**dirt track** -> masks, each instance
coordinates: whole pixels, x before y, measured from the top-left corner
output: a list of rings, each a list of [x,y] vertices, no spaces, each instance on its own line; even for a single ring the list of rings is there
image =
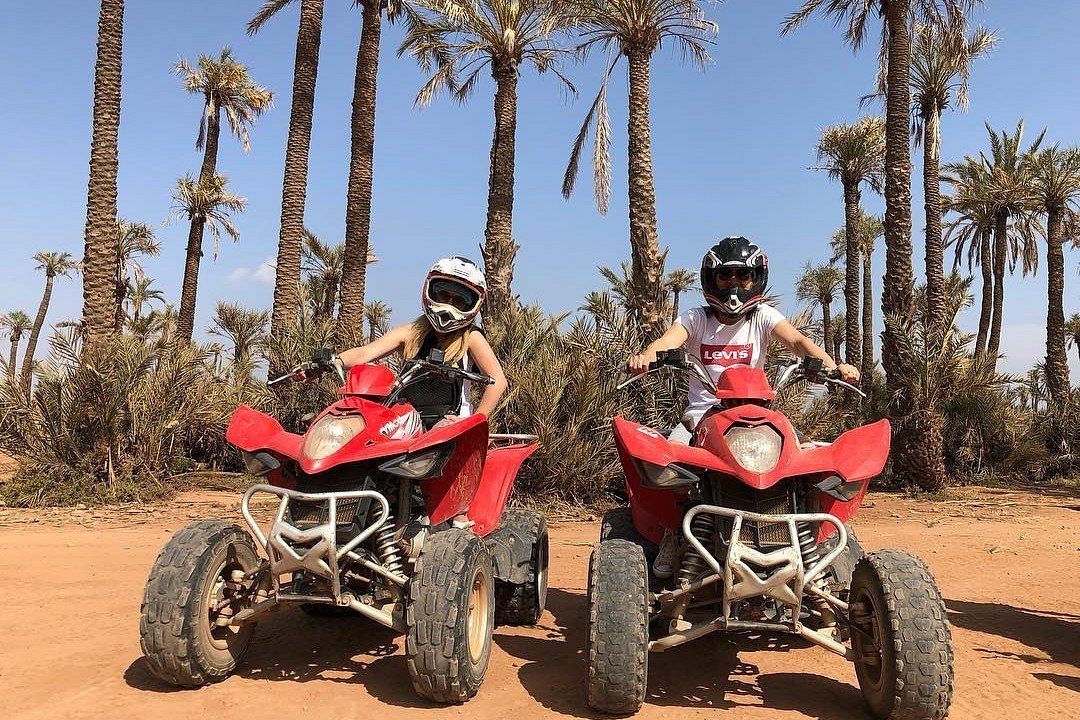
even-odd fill
[[[536,629],[497,629],[490,671],[478,697],[465,706],[435,707],[414,696],[404,663],[402,638],[359,619],[312,619],[298,612],[281,613],[260,623],[252,650],[236,675],[216,686],[179,692],[154,680],[141,659],[138,641],[139,601],[149,567],[169,535],[191,519],[234,516],[235,496],[202,492],[165,508],[31,511],[0,508],[0,581],[6,608],[0,614],[0,678],[7,718],[175,718],[246,717],[263,712],[326,718],[470,717],[596,717],[584,704],[582,648],[585,616],[584,580],[596,522],[554,522],[552,530],[551,590],[545,615]],[[956,649],[956,687],[952,719],[1080,718],[1080,497],[969,489],[944,502],[918,502],[899,496],[874,495],[856,526],[865,548],[898,547],[917,552],[931,565],[947,600]],[[729,718],[814,718],[833,720],[866,718],[852,670],[842,659],[801,643],[781,641],[732,644],[717,636],[651,657],[648,697],[640,718],[694,717],[724,708]]]

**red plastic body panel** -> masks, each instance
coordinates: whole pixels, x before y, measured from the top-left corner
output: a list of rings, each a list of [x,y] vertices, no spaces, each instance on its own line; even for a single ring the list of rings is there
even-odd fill
[[[539,448],[536,442],[493,449],[488,451],[479,486],[468,510],[468,518],[476,523],[472,528],[477,535],[484,536],[497,528],[510,493],[518,470],[525,459]]]
[[[374,364],[361,364],[350,367],[345,384],[341,389],[343,395],[357,395],[381,398],[389,396],[395,382],[395,377],[392,371],[385,366]]]
[[[427,432],[416,440],[415,450],[433,447],[455,440],[454,452],[446,463],[440,476],[420,481],[420,485],[431,524],[436,525],[467,511],[479,487],[488,447],[488,426],[486,417],[482,415],[473,415],[446,426]]]
[[[820,492],[820,511],[832,513],[845,523],[852,518],[862,502],[870,479],[880,473],[887,459],[890,445],[890,425],[886,419],[848,431],[828,446],[800,449],[793,427],[782,413],[756,405],[743,405],[733,408],[712,410],[700,421],[694,436],[695,448],[670,442],[655,430],[617,417],[613,419],[614,433],[636,528],[648,539],[659,543],[665,528],[678,528],[683,512],[678,503],[678,491],[644,487],[636,461],[641,460],[660,466],[676,463],[699,475],[705,470],[720,473],[757,490],[765,490],[788,478],[801,477],[816,481],[836,473],[846,482],[862,481],[863,485],[856,497],[844,503]],[[734,424],[751,427],[768,424],[782,437],[782,448],[776,466],[766,474],[747,471],[734,458],[722,436]],[[833,533],[831,527],[823,523],[820,540]],[[725,376],[735,368],[725,371]]]
[[[762,369],[743,365],[736,365],[726,369],[720,376],[717,386],[715,395],[719,400],[744,399],[770,401],[775,400],[775,393],[772,389],[765,373]]]

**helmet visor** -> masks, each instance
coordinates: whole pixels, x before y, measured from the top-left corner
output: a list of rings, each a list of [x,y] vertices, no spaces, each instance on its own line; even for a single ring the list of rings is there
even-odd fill
[[[712,278],[713,282],[718,286],[722,287],[732,284],[733,282],[744,283],[748,281],[757,281],[759,276],[759,272],[757,268],[751,268],[743,266],[722,266],[711,270]]]
[[[427,295],[430,301],[437,304],[442,304],[451,306],[462,312],[470,312],[476,308],[480,299],[477,292],[463,284],[447,278],[432,278],[427,287]]]

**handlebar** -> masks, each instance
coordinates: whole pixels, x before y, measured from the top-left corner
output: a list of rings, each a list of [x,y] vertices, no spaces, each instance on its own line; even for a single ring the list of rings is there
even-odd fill
[[[432,362],[428,360],[418,360],[413,363],[413,368],[417,368],[439,373],[450,375],[459,375],[471,381],[484,385],[490,385],[494,383],[494,379],[486,375],[465,370],[461,368],[440,363]]]
[[[318,348],[313,353],[312,360],[297,366],[285,374],[267,381],[267,386],[271,386],[289,379],[296,381],[301,381],[312,378],[317,378],[327,371],[335,371],[340,381],[345,383],[345,372],[340,360],[328,348]],[[296,376],[301,374],[305,376],[301,379]]]
[[[845,388],[865,398],[866,394],[857,387],[843,380],[840,371],[836,368],[826,371],[823,366],[823,362],[820,358],[804,357],[801,363],[797,358],[780,365],[785,368],[775,385],[777,390],[794,380],[803,380],[816,384],[830,384]]]

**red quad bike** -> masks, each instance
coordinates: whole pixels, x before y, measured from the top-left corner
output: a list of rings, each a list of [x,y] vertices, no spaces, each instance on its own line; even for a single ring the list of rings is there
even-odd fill
[[[786,416],[770,407],[775,396],[763,370],[744,366],[727,368],[715,388],[699,359],[678,350],[659,354],[650,371],[669,366],[695,374],[719,399],[697,426],[690,446],[671,443],[657,430],[614,417],[614,433],[631,506],[608,512],[603,519],[600,541],[591,555],[588,586],[587,701],[592,708],[618,714],[636,713],[645,698],[649,652],[661,652],[714,632],[791,633],[853,661],[864,699],[875,719],[938,720],[949,712],[953,679],[951,634],[940,592],[926,564],[908,552],[885,550],[864,554],[848,524],[859,508],[871,479],[882,471],[889,452],[890,426],[886,419],[845,432],[831,444],[802,442]],[[798,380],[855,388],[822,371],[821,360],[810,359],[786,365],[776,387]],[[660,545],[676,544],[671,579],[657,579],[650,563]]]
[[[256,619],[268,611],[294,604],[314,615],[353,613],[404,634],[407,665],[417,693],[442,704],[462,702],[476,695],[488,666],[494,624],[535,624],[543,610],[547,590],[548,536],[545,518],[537,511],[504,509],[519,466],[537,447],[534,436],[490,435],[486,417],[477,414],[425,433],[415,408],[398,400],[403,390],[428,377],[461,375],[475,383],[491,383],[491,378],[444,364],[438,349],[396,377],[386,366],[358,364],[345,375],[323,350],[304,369],[309,375],[336,367],[343,383],[335,402],[315,417],[303,435],[287,433],[275,419],[242,405],[233,413],[226,438],[243,451],[248,470],[266,480],[247,489],[240,510],[250,531],[221,519],[195,522],[176,533],[160,553],[149,576],[141,609],[141,646],[152,673],[175,686],[194,687],[222,680],[234,669],[251,642]],[[260,524],[253,515],[253,496],[269,499],[273,519]]]

